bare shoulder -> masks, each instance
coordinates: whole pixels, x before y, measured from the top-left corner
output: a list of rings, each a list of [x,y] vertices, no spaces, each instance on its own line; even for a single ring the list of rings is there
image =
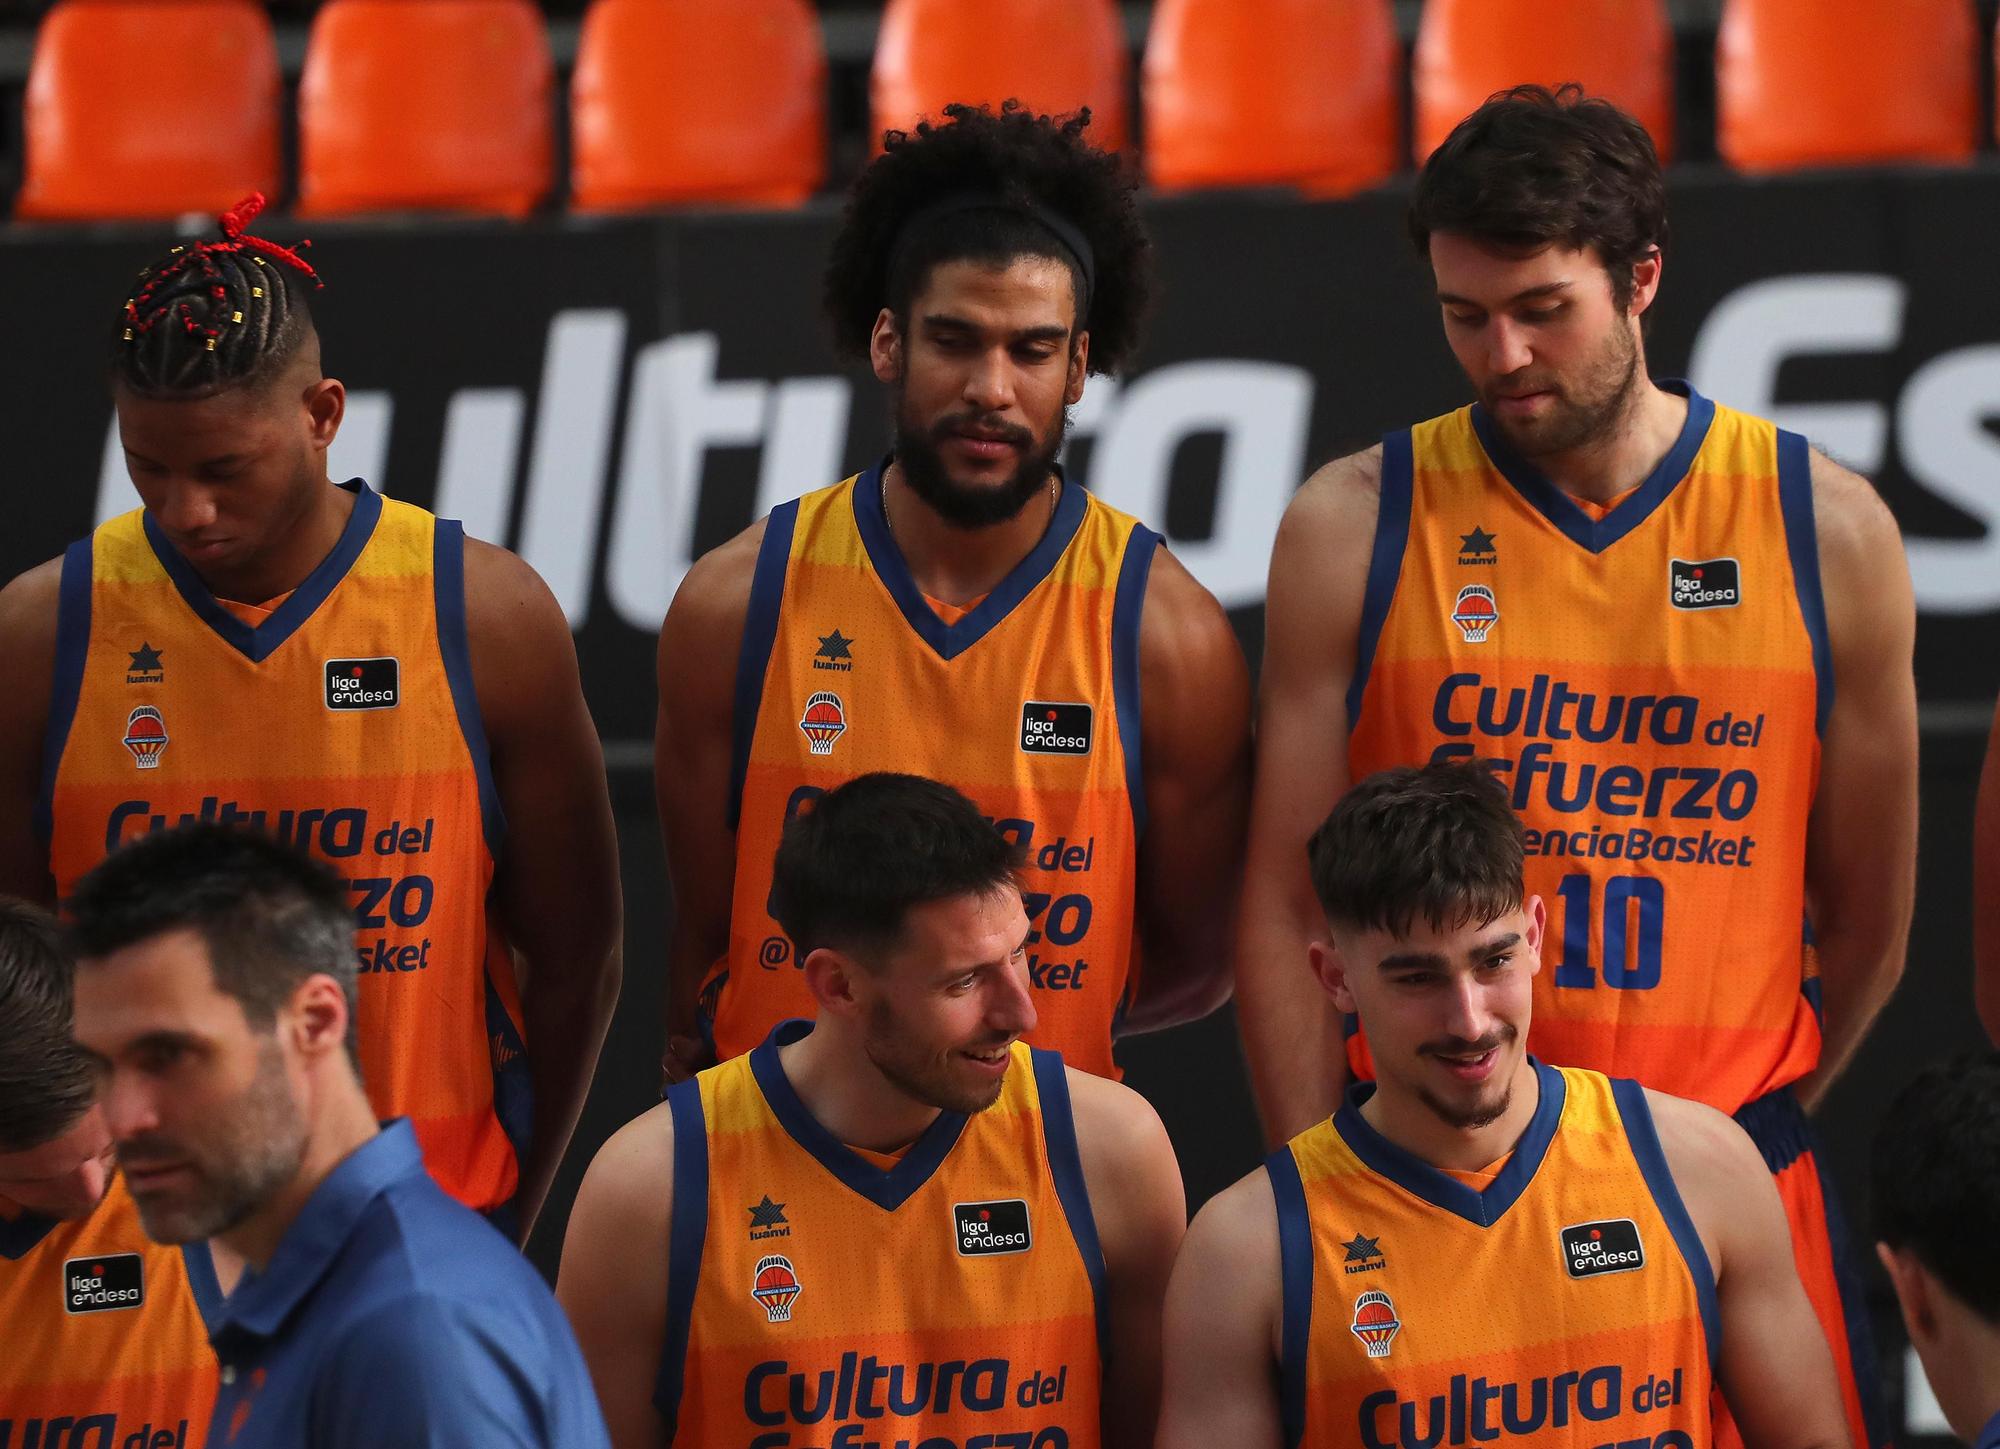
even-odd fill
[[[593,1157],[579,1189],[576,1210],[599,1228],[608,1225],[633,1228],[665,1227],[670,1214],[672,1196],[674,1131],[670,1108],[663,1102],[652,1107],[615,1132]]]
[[[1125,1161],[1171,1150],[1165,1130],[1154,1108],[1137,1092],[1123,1084],[1067,1066],[1064,1069],[1081,1150]]]
[[[464,555],[467,628],[474,642],[493,630],[512,635],[517,646],[525,629],[530,640],[558,626],[566,639],[569,627],[557,600],[534,568],[508,549],[467,536]]]
[[[0,642],[0,647],[17,658],[39,644],[44,651],[52,650],[56,632],[63,559],[59,556],[29,569],[8,582],[0,591]]]
[[[1816,533],[1824,563],[1838,563],[1856,559],[1863,553],[1899,544],[1900,530],[1887,504],[1869,479],[1815,450],[1810,453],[1810,474]],[[1879,567],[1880,555],[1875,554],[1872,563]]]
[[[1227,1281],[1236,1287],[1231,1291],[1275,1301],[1280,1280],[1280,1256],[1275,1198],[1267,1171],[1255,1170],[1210,1199],[1194,1216],[1182,1252],[1192,1268],[1214,1281]]]
[[[1320,467],[1307,479],[1290,502],[1279,534],[1282,540],[1288,532],[1317,534],[1324,529],[1337,529],[1344,534],[1363,521],[1371,527],[1379,506],[1383,452],[1380,443],[1364,450],[1340,457]]]
[[[1140,624],[1141,667],[1149,683],[1169,674],[1184,678],[1189,686],[1202,691],[1248,692],[1248,672],[1239,641],[1222,605],[1164,544],[1156,552],[1147,584]]]
[[[1685,1196],[1692,1191],[1718,1188],[1726,1192],[1732,1183],[1769,1177],[1758,1149],[1740,1123],[1708,1105],[1646,1088],[1644,1096],[1671,1173]]]
[[[768,519],[764,517],[697,560],[683,578],[669,606],[659,638],[658,661],[663,677],[672,672],[685,688],[690,665],[699,673],[725,677],[709,666],[731,666],[738,649],[748,610],[751,589]],[[734,680],[731,667],[724,682]]]

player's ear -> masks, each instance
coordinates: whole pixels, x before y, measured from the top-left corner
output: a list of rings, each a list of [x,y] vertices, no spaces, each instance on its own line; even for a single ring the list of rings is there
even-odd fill
[[[1530,974],[1538,972],[1541,966],[1541,947],[1546,934],[1547,916],[1545,903],[1539,895],[1529,896],[1525,909],[1529,922],[1526,938],[1526,946],[1531,959]]]
[[[1636,318],[1648,309],[1658,292],[1663,271],[1663,254],[1657,247],[1632,264],[1631,275],[1632,290],[1628,314]]]
[[[323,450],[331,444],[344,417],[345,388],[338,379],[321,377],[307,387],[302,400],[306,411],[313,448]]]
[[[305,979],[293,992],[283,1024],[301,1054],[309,1057],[344,1051],[350,1015],[345,994],[335,978],[325,973],[316,973]]]
[[[1086,331],[1078,333],[1071,347],[1064,396],[1065,405],[1074,406],[1082,399],[1088,371],[1090,334]]]
[[[1337,948],[1330,940],[1314,939],[1308,944],[1308,959],[1314,974],[1339,1010],[1354,1014],[1358,1009],[1347,983],[1347,967]]]
[[[846,953],[822,946],[809,953],[802,964],[805,983],[822,1012],[834,1015],[851,1015],[861,1010],[857,979],[867,968]]]
[[[884,383],[898,383],[903,377],[903,339],[895,316],[891,309],[885,307],[880,310],[871,332],[869,350],[871,367],[877,380]]]
[[[1912,1340],[1928,1342],[1936,1333],[1935,1306],[1932,1300],[1932,1287],[1927,1273],[1912,1253],[1896,1249],[1886,1242],[1878,1241],[1875,1246],[1877,1255],[1888,1274]]]

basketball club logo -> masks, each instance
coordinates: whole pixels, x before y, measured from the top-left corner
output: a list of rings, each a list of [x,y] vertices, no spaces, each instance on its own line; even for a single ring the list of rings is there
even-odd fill
[[[847,727],[843,704],[837,695],[829,691],[817,691],[809,697],[800,721],[800,728],[809,740],[810,753],[817,755],[830,755],[835,742]]]
[[[756,1264],[752,1290],[753,1297],[765,1308],[769,1323],[789,1322],[793,1304],[802,1287],[788,1258],[777,1253],[760,1258]]]
[[[123,742],[134,757],[137,767],[141,769],[156,768],[160,762],[160,755],[170,739],[159,708],[149,705],[134,707],[129,716]]]
[[[1385,1358],[1390,1355],[1392,1341],[1401,1327],[1391,1299],[1386,1293],[1377,1290],[1364,1293],[1356,1300],[1351,1330],[1363,1344],[1369,1358]]]
[[[1452,618],[1461,630],[1466,642],[1476,644],[1484,641],[1497,619],[1498,611],[1493,591],[1485,585],[1471,584],[1463,587],[1458,593]]]

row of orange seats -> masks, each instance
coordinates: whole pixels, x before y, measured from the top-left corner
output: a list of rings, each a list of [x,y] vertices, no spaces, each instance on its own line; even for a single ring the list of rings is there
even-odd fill
[[[543,14],[532,0],[326,0],[313,19],[299,91],[299,211],[320,216],[425,210],[524,215],[548,197],[553,177],[555,74]],[[279,65],[268,13],[254,0],[59,0],[43,21],[28,84],[19,217],[40,220],[151,218],[222,209],[251,189],[281,194]],[[825,170],[826,62],[817,19],[806,0],[594,0],[584,17],[571,85],[571,206],[590,212],[694,203],[794,205],[819,187]],[[1142,66],[1146,173],[1157,188],[1284,184],[1314,195],[1341,195],[1379,183],[1402,165],[1402,58],[1389,0],[1156,0]],[[1727,0],[1718,40],[1718,150],[1746,171],[1837,164],[1968,160],[1977,146],[1978,38],[1972,0]],[[1100,145],[1127,144],[1128,49],[1114,0],[887,0],[871,77],[875,136],[953,101],[1018,98],[1041,111],[1092,106]],[[1487,94],[1516,82],[1576,80],[1632,110],[1669,152],[1673,130],[1672,43],[1663,0],[1426,0],[1410,71],[1418,159]]]

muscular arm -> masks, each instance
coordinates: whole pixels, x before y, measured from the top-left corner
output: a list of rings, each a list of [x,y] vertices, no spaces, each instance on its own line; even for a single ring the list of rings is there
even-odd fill
[[[1237,957],[1237,1003],[1251,1079],[1268,1143],[1281,1143],[1331,1112],[1347,1077],[1339,1017],[1307,967],[1306,945],[1325,930],[1307,873],[1306,842],[1348,785],[1346,689],[1352,677],[1379,491],[1380,449],[1336,461],[1308,482],[1288,508],[1274,548],[1266,610],[1266,644],[1261,678],[1254,789]]]
[[[1980,781],[1976,806],[1974,845],[1973,936],[1975,967],[1975,995],[1978,1012],[1990,1040],[2000,1045],[2000,709],[1996,713]]]
[[[1671,1172],[1706,1249],[1716,1278],[1722,1333],[1717,1368],[1722,1390],[1749,1449],[1844,1449],[1849,1443],[1842,1395],[1826,1339],[1797,1274],[1789,1229],[1776,1188],[1757,1148],[1737,1123],[1708,1107],[1648,1090],[1646,1095]]]
[[[530,566],[503,550],[468,539],[465,557],[468,635],[473,673],[491,754],[494,779],[508,826],[491,898],[516,954],[533,1095],[533,1118],[515,1203],[523,1239],[534,1221],[581,1110],[616,1000],[621,974],[622,906],[615,833],[600,743],[581,690],[573,640],[559,605]]]
[[[665,1449],[665,1426],[652,1398],[664,1345],[668,1287],[668,1246],[671,1226],[673,1126],[668,1108],[663,1103],[632,1121],[608,1140],[588,1169],[570,1215],[555,1294],[568,1315],[593,1381],[614,1449]]]
[[[1913,672],[1914,604],[1898,530],[1887,508],[1867,481],[1816,454],[1812,458],[1814,502],[1836,698],[1823,734],[1819,785],[1809,825],[1806,886],[1822,981],[1823,1043],[1820,1066],[1799,1085],[1800,1100],[1812,1108],[1848,1062],[1902,975],[1913,907],[1917,826],[1917,718]]]
[[[1267,1175],[1259,1170],[1211,1200],[1194,1219],[1174,1268],[1166,1302],[1165,1343],[1166,1389],[1158,1440],[1159,1449],[1205,1449],[1226,1444],[1233,1449],[1277,1449],[1284,1440],[1276,1375],[1280,1330],[1281,1274],[1274,1202]]]
[[[1229,953],[1241,867],[1250,770],[1250,703],[1247,665],[1223,609],[1164,548],[1153,562],[1141,622],[1142,771],[1149,821],[1139,848],[1137,892],[1141,968],[1137,996],[1124,1024],[1129,1031],[1147,1031],[1197,1019],[1220,1007],[1231,992]]]
[[[657,806],[664,837],[674,917],[669,945],[664,1067],[669,1080],[680,1080],[710,1062],[697,1023],[698,992],[705,973],[728,950],[735,861],[735,838],[729,824],[729,787],[737,662],[764,522],[700,559],[682,581],[663,624],[657,652],[658,699],[654,772]]]
[[[34,831],[33,811],[39,792],[55,652],[61,559],[32,568],[0,590],[0,676],[9,682],[0,693],[0,892],[52,905],[55,889],[49,872],[46,845]]]

